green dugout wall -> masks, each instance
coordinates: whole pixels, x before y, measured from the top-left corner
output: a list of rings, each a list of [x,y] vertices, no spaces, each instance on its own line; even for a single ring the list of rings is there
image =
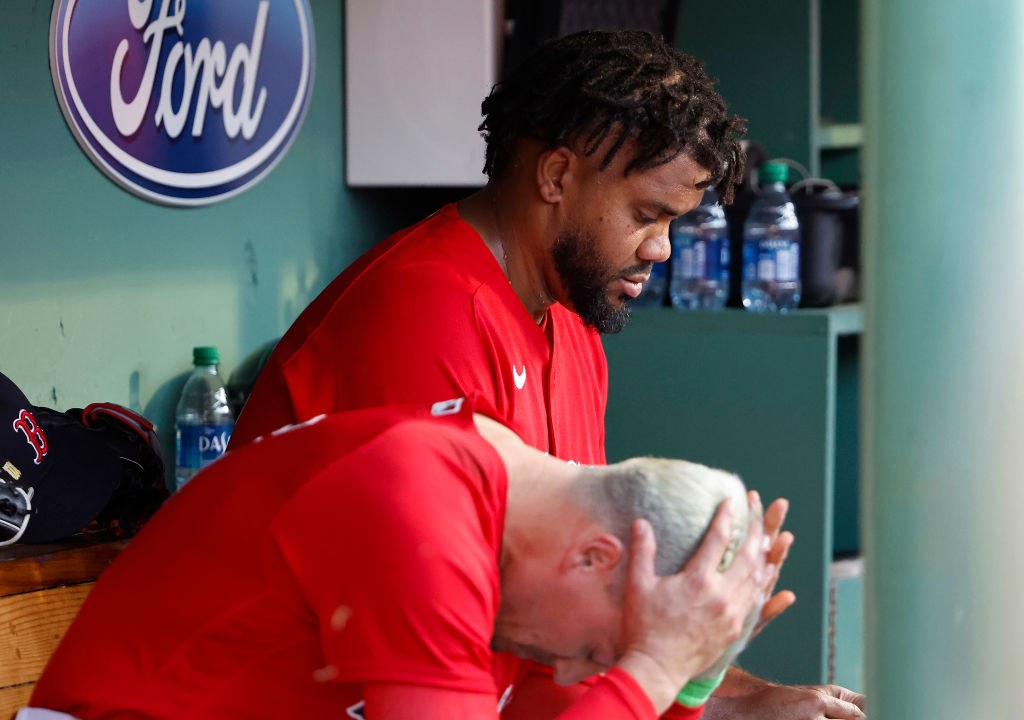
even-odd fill
[[[202,208],[174,209],[155,205],[126,192],[107,179],[80,150],[66,124],[55,97],[50,76],[48,46],[52,1],[5,3],[0,32],[0,369],[21,387],[32,402],[62,410],[98,401],[116,402],[138,409],[159,426],[162,444],[174,457],[173,409],[190,365],[193,345],[219,345],[225,378],[253,349],[283,334],[298,314],[349,262],[389,233],[435,210],[440,204],[465,194],[466,190],[350,189],[344,184],[343,17],[341,0],[310,0],[316,44],[315,74],[309,110],[294,143],[275,169],[252,188],[231,199]]]

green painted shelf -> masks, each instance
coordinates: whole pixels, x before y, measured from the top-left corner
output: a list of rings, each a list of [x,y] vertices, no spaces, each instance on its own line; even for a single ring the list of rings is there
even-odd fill
[[[719,312],[680,312],[669,308],[637,309],[623,333],[605,338],[610,377],[606,443],[609,462],[640,454],[680,457],[735,471],[767,501],[786,496],[792,504],[786,526],[797,537],[778,586],[796,591],[798,603],[763,631],[741,658],[741,665],[755,674],[784,683],[814,683],[845,680],[834,675],[837,633],[829,613],[833,561],[838,557],[855,557],[858,552],[857,476],[858,440],[858,346],[864,319],[859,305],[800,310],[783,315],[758,315],[730,308]],[[860,659],[843,657],[840,666],[856,666]]]

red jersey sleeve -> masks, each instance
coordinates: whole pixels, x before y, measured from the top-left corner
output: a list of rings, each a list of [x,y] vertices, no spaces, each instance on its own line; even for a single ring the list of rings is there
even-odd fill
[[[620,718],[634,720],[654,720],[657,716],[655,707],[636,681],[626,672],[617,668],[613,668],[598,679],[569,707],[557,716],[557,720],[616,720]],[[703,706],[691,709],[675,703],[662,718],[668,720],[697,720],[703,714]],[[536,719],[549,716],[542,713],[535,716]]]
[[[496,393],[493,369],[479,338],[471,301],[457,286],[448,264],[437,262],[421,262],[391,269],[388,279],[393,288],[371,303],[332,312],[306,343],[283,367],[283,377],[299,417],[315,415],[322,408],[359,408],[398,402],[426,403],[476,393],[493,405]],[[326,365],[332,372],[320,370]]]
[[[655,710],[648,697],[628,673],[615,668],[605,674],[568,687],[559,686],[554,683],[550,668],[531,662],[528,670],[519,677],[515,693],[511,702],[501,715],[502,720],[542,720],[554,718],[568,720],[577,716],[569,714],[598,701],[590,697],[596,690],[601,706],[615,706],[612,697],[624,698],[630,707],[644,709],[645,715],[594,715],[594,717],[655,717]],[[676,703],[660,716],[664,720],[697,720],[703,713],[704,706],[692,708]],[[605,687],[608,680],[612,681],[611,687]]]
[[[461,433],[458,444],[433,435],[438,429],[426,423],[407,423],[380,436],[309,481],[274,521],[273,537],[319,629],[327,679],[338,682],[410,684],[494,695],[489,646],[499,597],[497,557],[504,514],[504,468],[494,450],[473,445],[471,433]],[[389,492],[379,492],[383,482]]]
[[[392,264],[387,273],[387,286],[372,293],[362,291],[362,283],[370,284],[376,278],[358,279],[353,287],[340,295],[314,328],[305,327],[301,320],[282,342],[281,352],[271,357],[238,420],[232,440],[233,448],[290,422],[302,421],[318,414],[397,403],[431,403],[445,399],[476,394],[485,405],[496,406],[497,398],[494,363],[479,335],[472,299],[448,262],[422,261],[406,265]],[[303,338],[300,346],[289,348],[292,333]]]
[[[432,688],[428,691],[414,686],[374,685],[367,689],[366,714],[371,717],[407,717],[409,707],[416,707],[418,717],[452,720],[480,720],[499,717],[493,704],[489,706],[480,696],[468,696],[464,693],[438,691]],[[572,706],[557,716],[557,720],[655,720],[655,710],[648,698],[628,673],[614,668],[598,681]],[[699,709],[693,714],[677,716],[677,720],[696,720],[700,714]]]
[[[688,707],[677,702],[672,705],[667,712],[660,717],[664,720],[696,720],[702,716],[705,706],[701,705],[697,707]]]
[[[454,397],[475,395],[527,443],[560,458],[585,464],[604,464],[604,417],[607,389],[607,368],[600,339],[574,313],[555,303],[541,325],[527,312],[493,254],[475,230],[460,218],[456,205],[449,205],[414,227],[397,234],[361,258],[337,278],[307,307],[278,344],[264,367],[236,423],[231,441],[232,449],[285,425],[326,413],[398,403],[430,403]]]

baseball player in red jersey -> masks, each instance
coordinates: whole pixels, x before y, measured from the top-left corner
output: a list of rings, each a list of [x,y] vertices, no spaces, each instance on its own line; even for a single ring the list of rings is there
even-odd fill
[[[730,474],[685,462],[644,459],[598,468],[576,467],[531,448],[501,424],[473,412],[473,401],[455,400],[426,409],[394,406],[315,418],[226,454],[168,502],[102,576],[38,682],[30,704],[88,720],[107,717],[178,718],[497,718],[500,700],[491,671],[491,647],[542,660],[555,668],[557,681],[570,684],[600,671],[601,677],[560,718],[655,718],[707,666],[729,662],[752,625],[770,580],[756,495],[749,515],[742,483]],[[716,603],[678,571],[688,561],[687,572],[718,588]],[[677,617],[680,600],[691,608],[684,619]],[[714,512],[724,498],[736,509]]]
[[[302,421],[319,413],[399,402],[432,402],[456,392],[480,394],[527,443],[566,459],[587,464],[604,463],[603,417],[607,389],[606,364],[599,337],[584,326],[579,317],[557,304],[538,324],[526,311],[497,260],[453,204],[379,245],[339,276],[305,311],[275,348],[236,424],[231,442],[233,448],[286,423]],[[568,419],[555,424],[553,416]]]
[[[608,377],[598,333],[619,331],[629,319],[629,300],[639,294],[653,264],[669,256],[668,225],[673,218],[696,207],[706,187],[713,184],[726,204],[742,176],[742,119],[730,115],[700,63],[646,32],[581,32],[546,44],[497,86],[483,104],[487,185],[475,194],[383,242],[345,271],[307,308],[277,346],[239,417],[232,440],[235,447],[284,423],[300,421],[315,414],[393,402],[432,400],[456,394],[480,393],[534,447],[583,464],[604,462],[604,414]],[[709,717],[860,720],[864,698],[837,686],[784,688],[732,669],[706,710]],[[764,607],[766,622],[794,602],[792,593],[779,592]],[[778,568],[788,551],[789,535],[773,535],[772,562]],[[542,707],[511,705],[506,717],[544,718]],[[765,520],[781,519],[785,506],[772,504]],[[549,705],[558,694],[546,688],[543,701]],[[525,703],[531,692],[524,689],[516,696]]]

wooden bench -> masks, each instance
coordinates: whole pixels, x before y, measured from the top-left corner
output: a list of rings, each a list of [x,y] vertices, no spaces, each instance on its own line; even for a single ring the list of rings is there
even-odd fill
[[[100,574],[128,543],[127,539],[112,539],[108,533],[86,534],[82,533],[58,544],[18,545],[0,548],[0,720],[8,720],[28,702],[36,681]]]

